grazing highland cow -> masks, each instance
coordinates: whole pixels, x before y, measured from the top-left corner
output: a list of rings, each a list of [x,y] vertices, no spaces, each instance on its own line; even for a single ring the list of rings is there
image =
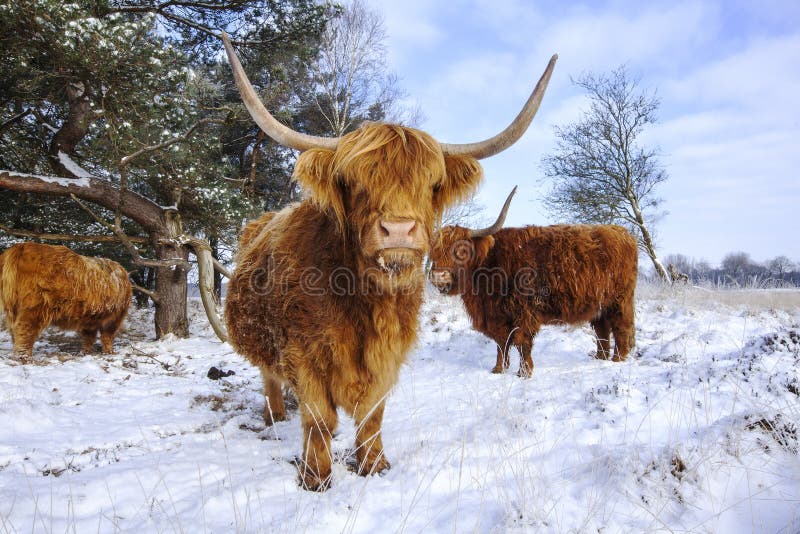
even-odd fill
[[[634,344],[634,292],[637,279],[638,254],[636,241],[624,228],[613,225],[563,225],[501,229],[512,195],[512,190],[497,221],[487,229],[473,230],[457,226],[443,227],[435,237],[430,256],[432,261],[431,282],[443,293],[461,296],[474,328],[494,340],[497,345],[497,361],[492,373],[502,373],[509,365],[509,348],[514,345],[521,354],[519,377],[530,377],[533,369],[532,352],[533,340],[542,325],[590,322],[596,334],[597,358],[608,359],[610,355],[610,334],[614,335],[614,361],[624,361]]]
[[[125,317],[131,302],[132,290],[127,273],[121,265],[109,259],[83,257],[65,247],[33,243],[16,244],[0,255],[0,310],[4,311],[8,328],[12,336],[14,353],[31,356],[34,343],[45,327],[52,324],[60,328],[77,331],[82,335],[83,349],[88,352],[92,350],[99,330],[103,353],[113,353],[113,340]]]
[[[265,418],[268,424],[286,418],[280,386],[287,383],[297,396],[304,433],[304,450],[299,466],[300,482],[305,489],[322,490],[329,486],[331,470],[330,437],[337,424],[337,407],[352,415],[357,423],[356,452],[359,474],[367,475],[390,467],[383,453],[381,428],[386,396],[398,378],[399,369],[416,338],[425,279],[421,267],[434,224],[444,210],[473,192],[483,173],[477,160],[496,154],[514,143],[523,134],[539,105],[554,64],[554,57],[521,114],[506,131],[484,142],[466,145],[442,145],[424,132],[396,125],[369,123],[340,138],[315,137],[295,132],[278,123],[259,101],[225,36],[226,48],[243,100],[260,127],[277,142],[301,151],[293,177],[308,191],[310,197],[277,213],[269,213],[246,227],[241,240],[236,269],[228,288],[225,316],[231,345],[261,369],[266,397]]]

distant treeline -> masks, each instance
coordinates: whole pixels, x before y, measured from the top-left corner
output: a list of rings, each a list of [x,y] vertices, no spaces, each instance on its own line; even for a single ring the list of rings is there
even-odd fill
[[[705,260],[697,260],[681,254],[673,254],[664,257],[663,262],[665,266],[674,265],[673,273],[684,274],[688,277],[688,282],[695,284],[710,284],[716,286],[743,287],[800,287],[800,262],[794,261],[785,256],[777,256],[762,263],[752,260],[749,254],[744,252],[734,252],[725,256],[719,266],[715,267]]]

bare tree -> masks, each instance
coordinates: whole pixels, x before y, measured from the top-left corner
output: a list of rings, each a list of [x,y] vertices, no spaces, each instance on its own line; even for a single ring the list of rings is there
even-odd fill
[[[647,125],[655,123],[659,102],[655,95],[638,90],[638,80],[631,78],[623,65],[609,75],[586,74],[573,82],[588,92],[591,103],[590,108],[579,121],[563,127],[556,127],[557,146],[554,154],[543,157],[542,163],[545,175],[554,181],[554,186],[546,200],[547,207],[558,217],[587,223],[622,224],[634,232],[638,239],[640,248],[649,256],[658,275],[665,281],[670,281],[668,273],[657,256],[653,237],[650,227],[659,214],[657,209],[662,201],[654,195],[654,188],[668,177],[657,160],[658,150],[641,147],[636,140]]]
[[[452,207],[443,214],[440,224],[442,226],[457,225],[467,227],[480,227],[484,221],[481,220],[485,211],[485,207],[477,202],[474,196],[468,200]]]
[[[721,263],[721,269],[724,275],[737,284],[743,285],[747,282],[747,277],[755,271],[756,265],[752,260],[749,254],[745,252],[740,251],[727,254],[723,259]]]
[[[319,124],[307,124],[310,130],[340,136],[353,129],[363,120],[388,120],[394,122],[414,123],[419,121],[418,112],[414,111],[407,117],[403,117],[396,104],[404,95],[399,86],[397,76],[388,72],[385,43],[387,38],[383,17],[379,12],[370,10],[362,0],[354,0],[343,8],[339,16],[329,23],[323,36],[318,59],[311,68],[318,87],[314,96],[315,108],[322,118]]]
[[[783,279],[786,275],[794,270],[795,264],[787,256],[779,255],[766,262],[766,267],[770,275],[778,279]]]

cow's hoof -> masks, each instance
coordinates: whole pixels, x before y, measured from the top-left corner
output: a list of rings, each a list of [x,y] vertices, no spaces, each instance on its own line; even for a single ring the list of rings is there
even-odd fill
[[[532,371],[533,370],[520,368],[517,374],[518,377],[523,378],[531,378],[532,376]]]
[[[308,491],[323,492],[329,490],[331,483],[331,476],[329,473],[327,476],[323,477],[316,475],[311,469],[300,467],[299,478],[299,483],[302,488]]]
[[[359,476],[366,476],[374,474],[383,474],[391,468],[390,462],[382,455],[376,459],[367,459],[363,461],[359,461],[358,472]]]
[[[492,368],[491,373],[494,374],[502,374],[504,371],[504,369],[505,368],[496,366]]]
[[[267,427],[271,426],[275,423],[285,421],[286,419],[286,412],[271,412],[265,409],[264,420]]]

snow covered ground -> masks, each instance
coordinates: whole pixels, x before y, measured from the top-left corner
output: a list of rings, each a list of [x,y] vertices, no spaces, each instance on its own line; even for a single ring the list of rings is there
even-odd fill
[[[800,291],[669,290],[644,286],[638,293],[636,354],[621,364],[590,359],[594,344],[589,327],[544,328],[534,347],[535,376],[530,381],[516,378],[517,356],[506,375],[490,375],[496,352],[491,342],[471,330],[458,299],[430,295],[423,312],[421,342],[411,356],[387,405],[384,427],[386,453],[393,466],[385,475],[362,478],[352,472],[353,423],[344,415],[333,443],[335,459],[332,488],[322,495],[298,489],[293,462],[302,449],[298,412],[290,408],[289,420],[267,429],[263,422],[259,372],[213,336],[194,301],[191,339],[152,341],[149,313],[134,310],[117,342],[117,356],[78,355],[79,338],[50,329],[36,345],[36,361],[24,365],[10,357],[9,332],[0,331],[0,532],[636,532],[670,530],[698,532],[800,532]],[[206,376],[211,366],[236,373],[215,381]]]

